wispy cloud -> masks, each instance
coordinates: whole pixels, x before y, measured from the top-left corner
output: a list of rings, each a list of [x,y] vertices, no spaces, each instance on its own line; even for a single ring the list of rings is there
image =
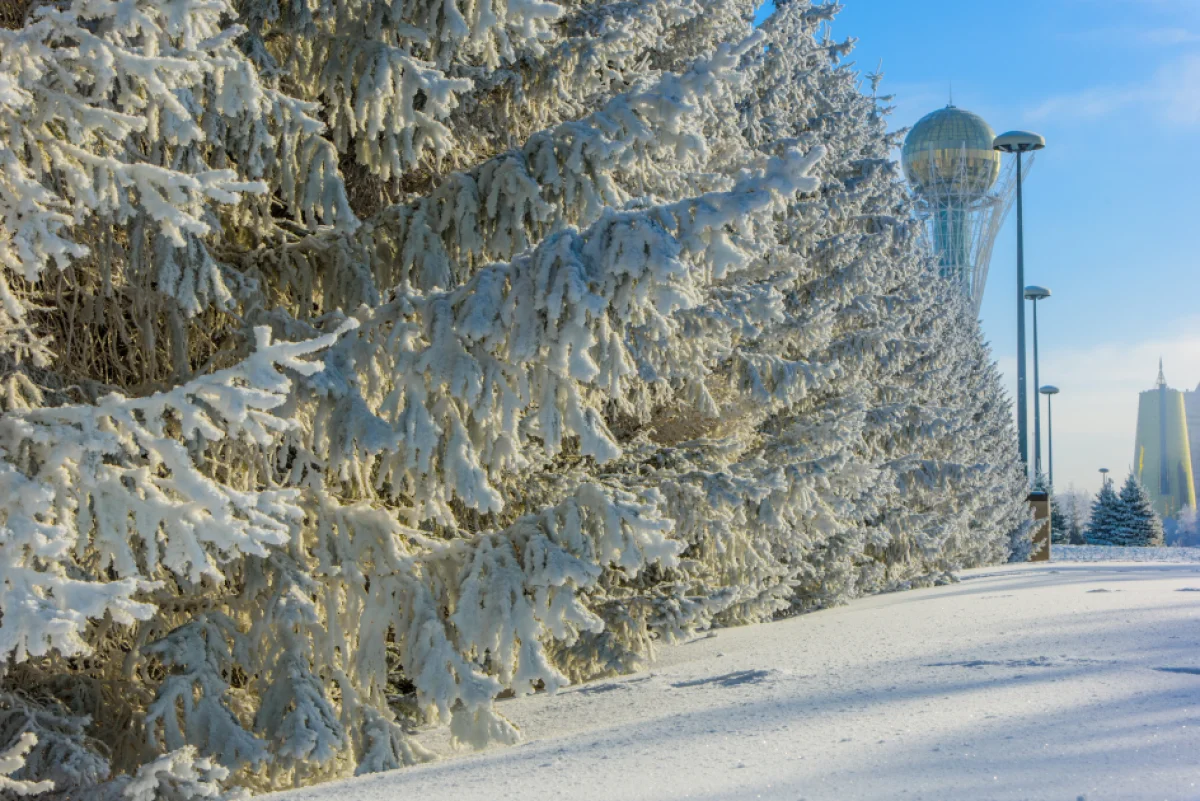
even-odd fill
[[[1189,44],[1200,42],[1200,33],[1186,28],[1176,27],[1164,27],[1132,32],[1132,38],[1136,43],[1151,46],[1169,46]]]
[[[1092,87],[1079,92],[1051,97],[1027,113],[1028,120],[1037,121],[1072,119],[1092,120],[1113,115],[1120,112],[1140,112],[1157,121],[1177,127],[1189,128],[1200,127],[1200,52],[1193,52],[1167,63],[1145,82]]]
[[[1094,119],[1107,116],[1143,101],[1144,91],[1134,88],[1095,87],[1071,94],[1057,95],[1046,100],[1028,113],[1027,117],[1033,121],[1043,121],[1057,118],[1080,119]]]
[[[1163,17],[1178,19],[1195,19],[1200,18],[1200,11],[1197,7],[1195,0],[1073,0],[1078,4],[1092,6],[1107,6],[1111,13],[1128,15],[1132,14],[1152,14]]]
[[[1065,33],[1064,38],[1076,41],[1115,46],[1152,47],[1174,47],[1200,43],[1200,31],[1180,26],[1164,26],[1139,29],[1119,28],[1115,27],[1094,29]]]
[[[931,110],[944,106],[950,100],[951,86],[948,82],[940,84],[931,82],[898,82],[888,81],[885,75],[885,80],[881,87],[881,93],[893,96],[893,105],[895,110],[892,116],[893,127],[906,127],[913,124]]]

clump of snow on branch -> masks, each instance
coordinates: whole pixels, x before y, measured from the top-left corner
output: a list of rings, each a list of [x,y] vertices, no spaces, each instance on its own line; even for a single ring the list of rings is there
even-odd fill
[[[54,783],[48,780],[38,781],[25,781],[13,779],[11,775],[25,766],[26,757],[37,743],[37,736],[30,732],[23,732],[13,746],[0,753],[0,790],[17,797],[31,796],[48,792],[54,788]]]

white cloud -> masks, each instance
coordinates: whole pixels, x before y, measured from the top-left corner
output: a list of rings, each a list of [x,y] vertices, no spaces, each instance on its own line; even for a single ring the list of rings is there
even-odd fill
[[[1080,348],[1058,348],[1042,352],[1041,382],[1056,384],[1062,391],[1054,400],[1055,479],[1062,490],[1071,485],[1093,492],[1099,486],[1098,468],[1105,467],[1122,476],[1132,462],[1140,393],[1153,387],[1161,357],[1169,384],[1176,389],[1194,389],[1200,381],[1200,319],[1192,319],[1179,329],[1179,336],[1132,342],[1113,341]],[[1004,359],[1000,364],[1011,386],[1015,386],[1015,359]],[[1033,426],[1032,407],[1030,411],[1031,438]],[[1032,386],[1032,366],[1029,379]]]
[[[1132,37],[1138,43],[1151,46],[1169,46],[1195,43],[1200,42],[1200,33],[1185,28],[1175,27],[1165,27],[1132,32]]]
[[[1195,0],[1074,0],[1089,5],[1104,5],[1110,7],[1113,13],[1122,13],[1137,12],[1179,19],[1200,19],[1200,10],[1197,6]]]
[[[1107,116],[1137,103],[1142,99],[1143,93],[1135,88],[1116,89],[1109,87],[1096,87],[1073,94],[1056,96],[1046,100],[1025,116],[1034,121],[1043,121],[1056,118],[1091,119]]]
[[[1032,121],[1044,121],[1054,119],[1094,120],[1121,112],[1139,112],[1168,125],[1185,128],[1200,127],[1200,52],[1193,52],[1167,63],[1144,83],[1093,87],[1076,93],[1051,97],[1025,115]]]
[[[1140,29],[1131,29],[1123,27],[1100,28],[1065,34],[1065,38],[1077,41],[1094,43],[1109,46],[1160,47],[1172,47],[1200,43],[1200,32],[1181,26],[1165,26]]]
[[[1169,46],[1196,43],[1200,41],[1200,33],[1182,27],[1165,27],[1132,32],[1132,37],[1137,43],[1152,46]]]
[[[1160,72],[1158,98],[1163,104],[1161,109],[1170,122],[1191,127],[1200,125],[1200,54],[1195,54],[1170,67],[1164,72]]]

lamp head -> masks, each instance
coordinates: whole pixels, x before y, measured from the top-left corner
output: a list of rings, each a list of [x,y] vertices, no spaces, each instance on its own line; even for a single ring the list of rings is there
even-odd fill
[[[1060,389],[1052,385],[1043,385],[1039,390],[1040,393],[1044,395],[1050,396],[1060,394]]]
[[[1035,133],[1023,131],[1012,131],[999,136],[994,140],[993,149],[1008,153],[1021,153],[1032,152],[1044,149],[1046,145],[1044,137]]]
[[[1028,300],[1040,300],[1050,297],[1052,293],[1049,289],[1037,286],[1027,286],[1024,290],[1024,297]]]

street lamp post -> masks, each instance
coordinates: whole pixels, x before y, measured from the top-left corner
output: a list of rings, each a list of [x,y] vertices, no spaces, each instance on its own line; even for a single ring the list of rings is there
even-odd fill
[[[1017,223],[1018,245],[1017,259],[1018,319],[1018,395],[1018,428],[1020,453],[1028,475],[1028,418],[1027,403],[1028,397],[1026,371],[1024,288],[1023,182],[1023,154],[1037,151],[1045,148],[1045,137],[1030,132],[1014,131],[998,136],[994,141],[994,150],[1015,154],[1017,158]]]
[[[1048,449],[1049,475],[1049,482],[1052,487],[1054,484],[1053,459],[1052,404],[1052,400],[1053,396],[1059,394],[1060,390],[1056,387],[1051,385],[1047,385],[1040,388],[1040,393],[1047,396]]]
[[[1098,471],[1102,474],[1102,488],[1107,485],[1108,481],[1108,475],[1111,471],[1107,468],[1102,468]]]
[[[1024,288],[1024,298],[1031,301],[1033,305],[1033,351],[1034,387],[1040,387],[1039,366],[1039,344],[1037,306],[1039,300],[1043,300],[1051,296],[1050,290],[1040,286],[1029,286]],[[1040,417],[1040,403],[1035,402],[1034,417],[1034,482],[1039,481],[1042,473],[1041,466],[1041,440]]]

